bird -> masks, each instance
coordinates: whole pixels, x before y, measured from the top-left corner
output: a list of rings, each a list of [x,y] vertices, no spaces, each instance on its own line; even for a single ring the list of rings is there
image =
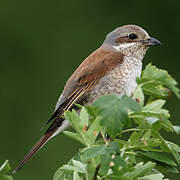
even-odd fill
[[[51,116],[45,124],[45,126],[48,126],[47,129],[43,135],[39,140],[32,148],[21,162],[15,169],[12,173],[17,173],[24,165],[26,163],[30,160],[47,141],[61,132],[69,126],[70,126],[70,122],[63,117],[64,111],[68,110],[77,109],[76,103],[84,106],[92,104],[98,97],[108,94],[116,94],[120,96],[124,95],[131,96],[135,89],[137,85],[136,80],[137,77],[140,77],[142,69],[142,61],[145,55],[147,50],[152,46],[156,46],[162,43],[158,40],[149,36],[147,32],[142,28],[136,25],[124,25],[117,28],[108,34],[105,39],[101,46],[86,58],[79,66],[70,77],[66,83],[63,91],[58,100],[54,111]]]

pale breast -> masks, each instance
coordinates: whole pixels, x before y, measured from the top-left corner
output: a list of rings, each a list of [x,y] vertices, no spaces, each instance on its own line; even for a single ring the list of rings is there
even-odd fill
[[[88,104],[91,104],[94,100],[100,96],[107,94],[115,94],[120,95],[120,96],[125,94],[129,96],[131,96],[137,85],[136,80],[136,78],[140,76],[142,68],[142,63],[140,58],[140,60],[135,58],[133,58],[126,56],[124,59],[123,63],[119,65],[110,72],[106,74],[103,78],[102,77],[92,91],[89,93],[88,98]]]

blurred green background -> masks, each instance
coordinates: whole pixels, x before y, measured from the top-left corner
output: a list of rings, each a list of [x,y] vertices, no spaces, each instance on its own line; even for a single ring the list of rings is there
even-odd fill
[[[0,165],[5,159],[9,159],[13,168],[19,163],[27,152],[42,134],[39,130],[44,122],[50,115],[67,79],[82,61],[92,52],[101,45],[107,33],[119,26],[127,24],[136,24],[147,30],[151,36],[161,40],[163,45],[149,50],[144,60],[144,65],[151,62],[158,67],[166,69],[180,82],[180,49],[179,45],[180,39],[180,1],[176,0],[167,1],[157,0],[146,1],[138,0],[130,1],[80,0],[76,1],[54,0],[50,1],[36,0],[27,1],[21,0],[1,0],[0,3],[0,121]],[[77,152],[80,145],[62,134],[49,142],[14,178],[16,180],[51,180],[56,169],[66,162]],[[176,98],[172,98],[167,105],[172,115],[172,120],[174,124],[180,124],[180,102]],[[178,136],[169,134],[168,139],[180,144]],[[173,177],[171,179],[178,179],[180,175]]]

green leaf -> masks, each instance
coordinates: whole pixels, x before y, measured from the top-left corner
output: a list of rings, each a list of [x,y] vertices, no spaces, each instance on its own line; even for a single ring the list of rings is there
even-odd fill
[[[86,171],[86,165],[81,162],[76,160],[72,160],[74,167],[75,168],[77,172],[82,173],[84,173],[85,175]]]
[[[148,147],[156,147],[160,146],[160,142],[159,139],[152,138],[148,138],[146,141]],[[154,149],[155,151],[157,150],[155,149]]]
[[[142,73],[141,78],[138,82],[138,83],[142,83],[146,82],[147,85],[148,81],[154,81],[154,83],[157,83],[165,86],[171,90],[179,99],[180,97],[180,92],[179,88],[175,87],[177,86],[177,82],[170,76],[166,70],[159,69],[154,66],[150,64],[148,64],[145,69]]]
[[[123,160],[125,159],[120,156],[118,156],[116,155],[114,159],[113,157],[113,161],[117,167],[127,168],[127,164],[125,160]]]
[[[67,171],[73,172],[75,170],[73,166],[69,165],[64,165],[60,168],[62,169],[60,170]]]
[[[150,171],[155,167],[155,163],[149,162],[143,165],[143,163],[138,163],[135,167],[135,168],[132,172],[128,172],[128,176],[135,178],[137,178],[137,177],[146,173]]]
[[[91,148],[88,148],[82,151],[81,153],[81,157],[83,161],[86,161],[90,159],[94,158],[98,156],[106,153],[106,145],[100,145],[96,146],[92,146]]]
[[[106,154],[119,153],[119,147],[118,142],[113,142],[107,145],[95,145],[90,148],[85,148],[81,153],[81,157],[83,161],[86,161],[96,157],[100,155]]]
[[[93,121],[88,130],[86,133],[86,136],[90,145],[94,144],[96,139],[98,135],[100,130],[101,130],[101,127],[99,123],[101,119],[101,117],[99,116],[97,117],[95,117],[97,118]]]
[[[84,173],[85,175],[86,171],[86,165],[85,165],[79,161],[75,160],[72,159],[72,161],[73,165],[63,165],[61,168],[61,170],[65,171],[74,172],[75,171],[79,173]]]
[[[137,180],[162,180],[164,176],[165,175],[163,175],[160,173],[157,174],[147,175],[146,176],[137,178]]]
[[[60,167],[55,173],[53,177],[53,180],[62,180],[66,179],[67,175]],[[71,174],[71,176],[72,176],[72,175]],[[70,179],[70,178],[69,177],[69,179]],[[72,179],[72,178],[71,177],[71,179]]]
[[[162,120],[158,122],[161,124],[162,128],[169,132],[173,132],[173,127],[172,123],[168,120],[166,119],[162,119]]]
[[[84,128],[86,121],[83,123],[83,120],[81,119],[80,118],[75,110],[73,108],[72,112],[68,111],[64,111],[66,112],[64,113],[65,119],[69,120],[71,123],[73,128],[80,134],[81,138],[81,139],[77,136],[76,137],[77,140],[80,140],[80,142],[81,142],[86,145],[89,146],[90,146],[88,139],[86,136],[86,132],[84,132]],[[70,133],[67,134],[70,135]],[[81,140],[82,139],[82,142]]]
[[[86,109],[83,107],[82,108],[80,112],[80,120],[82,120],[78,123],[82,126],[88,126],[89,124],[89,114],[88,114]]]
[[[61,168],[57,169],[54,175],[53,180],[65,180],[65,179],[69,180],[73,180],[73,170],[74,172],[73,164],[73,160],[75,160],[80,161],[80,157],[79,153],[74,156],[73,157],[67,164],[65,167],[66,169],[67,167],[67,170],[63,170],[64,167],[59,167]]]
[[[114,141],[112,142],[107,145],[106,146],[106,151],[109,153],[119,153],[120,151],[120,149],[117,141]]]
[[[169,97],[169,93],[168,89],[163,86],[162,85],[155,82],[153,83],[149,83],[142,86],[143,88],[143,90],[146,95],[152,96],[158,98],[164,98],[162,99]]]
[[[174,131],[178,134],[180,134],[180,126],[173,126]]]
[[[0,170],[0,175],[4,175],[5,174],[9,171],[11,170],[11,168],[9,164],[9,161],[7,160],[1,165]]]
[[[124,125],[128,125],[129,123],[128,110],[133,110],[131,111],[139,112],[140,110],[140,105],[136,101],[129,97],[125,96],[109,95],[105,95],[96,100],[92,105],[98,109],[98,115],[101,116],[102,116],[102,120],[100,122],[101,125],[105,127],[107,132],[110,136],[115,137],[122,129]]]
[[[137,88],[136,88],[134,93],[133,94],[133,99],[136,99],[143,107],[144,103],[144,94],[142,90],[141,86],[137,86]]]
[[[163,153],[153,152],[148,152],[138,151],[138,153],[153,159],[157,161],[159,161],[172,166],[177,166],[175,162],[166,155],[162,154]]]
[[[169,145],[173,147],[175,150],[176,151],[180,153],[180,147],[176,144],[172,142],[166,140],[166,142],[168,145],[169,147]]]
[[[77,140],[78,141],[84,145],[86,145],[83,140],[81,136],[80,135],[80,134],[68,131],[63,131],[63,133],[73,139]]]
[[[74,171],[73,176],[73,180],[81,180],[81,179],[76,171]]]
[[[95,172],[95,168],[92,160],[88,161],[87,161],[86,165],[87,163],[87,171],[86,176],[86,180],[92,180],[94,177]]]
[[[158,132],[154,131],[152,131],[152,135],[156,138],[159,139],[160,143],[161,142],[160,146],[163,151],[166,152],[171,152],[171,150],[170,150],[166,141]]]
[[[158,116],[163,117],[168,119],[170,116],[169,112],[165,109],[162,108],[166,101],[161,99],[159,99],[147,104],[148,105],[144,106],[142,110],[143,114],[145,114],[145,115],[153,117],[153,116],[158,117]]]
[[[178,150],[177,149],[177,145],[175,146],[176,145],[168,141],[166,141],[167,144],[172,153],[176,160],[179,165],[180,163],[180,155]]]
[[[12,176],[6,175],[0,175],[0,180],[13,180]]]
[[[143,109],[144,110],[153,110],[153,111],[157,109],[161,109],[164,105],[166,102],[165,100],[159,99],[160,100],[156,100],[146,105]]]
[[[110,168],[110,163],[112,159],[111,160],[110,154],[104,154],[103,156],[102,154],[101,162],[100,166],[99,173],[100,174],[104,176],[106,176],[108,172],[108,171]]]
[[[72,112],[68,111],[65,111],[64,115],[65,117],[65,119],[69,120],[71,123],[74,129],[78,132],[79,132],[83,131],[83,127],[84,128],[81,124],[80,122],[81,120],[78,115],[76,111],[73,109]]]
[[[128,141],[129,142],[132,144],[136,144],[139,143],[139,140],[142,136],[144,132],[143,130],[137,132],[136,131],[132,133]]]
[[[156,162],[156,169],[160,172],[164,174],[169,173],[179,173],[179,172],[175,166],[168,165],[164,163],[157,161]]]
[[[111,180],[109,179],[116,180],[134,180],[134,178],[122,175],[123,176],[115,175],[111,175],[107,176],[108,177],[104,180]]]
[[[151,125],[157,122],[159,119],[158,117],[147,117],[145,118],[147,122],[147,123]]]

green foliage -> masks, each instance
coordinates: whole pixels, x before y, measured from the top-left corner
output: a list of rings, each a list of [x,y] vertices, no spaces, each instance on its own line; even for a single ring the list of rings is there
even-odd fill
[[[180,163],[180,147],[173,143],[164,139],[161,134],[163,130],[169,133],[175,133],[179,134],[180,130],[180,126],[174,126],[170,120],[170,114],[164,107],[167,98],[168,98],[171,91],[179,98],[180,96],[180,90],[176,87],[177,83],[166,71],[158,69],[150,64],[143,71],[141,78],[137,80],[138,85],[134,93],[132,98],[126,96],[108,95],[101,97],[94,102],[92,106],[84,107],[79,106],[81,109],[79,116],[75,110],[70,111],[66,111],[64,115],[66,119],[70,121],[75,132],[64,131],[64,133],[70,137],[78,141],[85,146],[65,165],[59,168],[56,172],[53,180],[81,180],[85,179],[90,180],[107,180],[111,179],[126,180],[169,180],[165,179],[166,173],[179,173],[177,168]],[[108,134],[110,138],[105,137]]]
[[[6,174],[11,170],[11,168],[9,164],[8,160],[7,160],[1,165],[0,170],[0,180],[13,180],[12,176]]]

